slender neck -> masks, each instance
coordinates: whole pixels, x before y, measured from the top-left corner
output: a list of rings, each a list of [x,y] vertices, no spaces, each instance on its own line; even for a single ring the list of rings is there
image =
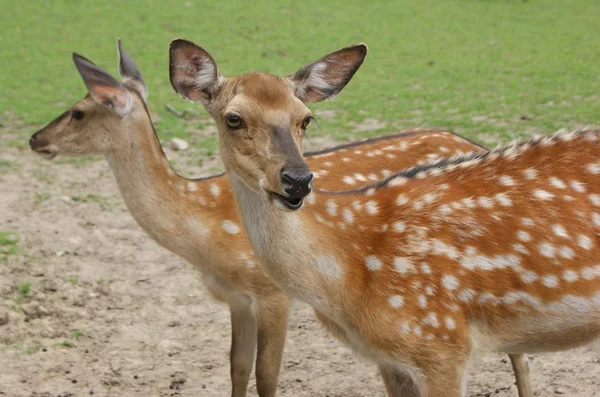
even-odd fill
[[[286,212],[276,208],[269,200],[265,193],[252,191],[234,172],[228,172],[234,197],[248,238],[264,269],[280,286],[285,291],[295,297],[306,302],[315,308],[327,313],[331,302],[327,297],[331,289],[332,283],[340,281],[341,272],[338,273],[335,264],[327,263],[333,256],[328,257],[327,253],[316,253],[311,249],[312,239],[308,238],[308,232],[306,227],[308,223],[303,211],[291,212]],[[326,272],[319,272],[316,268],[319,264],[325,267],[331,264],[331,271],[328,278]]]
[[[127,206],[137,223],[161,245],[190,260],[198,252],[196,244],[202,244],[206,238],[206,230],[208,211],[193,211],[192,215],[184,209],[192,205],[199,207],[199,203],[193,202],[202,186],[199,182],[191,181],[178,175],[171,167],[164,153],[153,128],[149,117],[137,117],[131,125],[124,127],[122,131],[114,131],[113,137],[119,141],[114,143],[114,150],[110,153],[106,157],[115,175],[121,193]],[[191,240],[180,239],[176,236],[186,233]],[[195,241],[196,247],[185,245],[185,241]]]

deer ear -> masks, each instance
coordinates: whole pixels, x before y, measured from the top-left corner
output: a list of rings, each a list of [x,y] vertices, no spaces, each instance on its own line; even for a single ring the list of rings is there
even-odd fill
[[[170,79],[172,86],[177,93],[185,99],[192,101],[201,101],[206,105],[211,101],[220,86],[223,78],[219,74],[216,63],[211,55],[206,51],[192,42],[182,39],[175,39],[170,43],[169,54],[169,69]]]
[[[296,96],[305,102],[319,102],[333,97],[341,91],[347,84],[361,65],[366,57],[369,48],[364,44],[359,44],[344,48],[323,57],[312,63],[306,65],[289,77],[296,88]]]
[[[120,38],[117,41],[117,45],[119,60],[119,72],[124,84],[128,84],[137,90],[145,102],[147,99],[148,91],[138,67],[128,53],[123,50]]]
[[[116,80],[112,76],[95,65],[86,58],[76,53],[73,53],[73,61],[91,95],[97,102],[110,108],[121,118],[125,117],[132,110],[132,99],[128,91]]]

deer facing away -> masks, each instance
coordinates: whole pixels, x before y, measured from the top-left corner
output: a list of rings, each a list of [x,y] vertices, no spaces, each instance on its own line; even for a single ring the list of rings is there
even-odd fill
[[[114,173],[125,202],[138,224],[158,243],[192,263],[202,272],[204,281],[210,293],[230,306],[232,327],[231,362],[232,396],[245,396],[256,350],[256,372],[258,395],[275,396],[286,331],[289,299],[262,271],[239,225],[228,180],[224,175],[201,179],[187,179],[179,175],[170,167],[155,133],[146,105],[147,89],[136,65],[119,44],[119,68],[123,83],[119,82],[85,58],[74,54],[74,62],[89,90],[89,94],[31,137],[30,147],[44,157],[52,158],[58,155],[77,156],[100,154],[106,157]],[[328,188],[334,190],[363,185],[391,174],[393,169],[400,169],[451,153],[465,153],[483,148],[449,132],[417,130],[345,145],[307,155],[307,161],[315,170],[315,178]],[[333,163],[348,164],[347,168],[332,168]]]
[[[324,100],[340,90],[353,63],[366,49],[361,45],[348,48],[345,61],[336,63],[321,59],[288,78],[263,77],[269,84],[257,84],[258,79],[225,79],[219,75],[213,59],[202,49],[184,40],[173,40],[170,50],[170,72],[173,88],[186,98],[201,101],[217,122],[221,153],[247,236],[264,269],[291,296],[309,303],[338,337],[380,365],[389,396],[413,394],[431,397],[456,397],[466,395],[466,373],[471,354],[480,350],[513,354],[562,350],[589,342],[600,334],[600,274],[598,237],[600,230],[600,131],[565,132],[515,144],[489,152],[442,160],[396,174],[376,184],[351,191],[335,193],[312,189],[311,169],[301,157],[302,132],[297,124],[311,113],[304,103]],[[284,174],[293,169],[293,181]],[[316,188],[327,189],[315,180]]]

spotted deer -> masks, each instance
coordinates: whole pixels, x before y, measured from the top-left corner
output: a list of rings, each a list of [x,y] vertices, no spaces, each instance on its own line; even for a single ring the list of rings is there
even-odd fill
[[[213,59],[204,49],[179,38],[170,45],[170,75],[173,88],[185,98],[201,101],[217,122],[221,153],[246,234],[265,271],[291,296],[311,304],[329,329],[358,352],[379,364],[389,396],[459,397],[465,396],[468,364],[472,353],[483,351],[517,354],[568,349],[592,341],[600,332],[600,245],[600,161],[599,130],[562,132],[492,150],[443,159],[397,173],[379,182],[353,190],[333,192],[316,179],[313,186],[311,167],[300,156],[303,132],[300,123],[312,114],[305,104],[329,98],[343,86],[352,63],[366,52],[364,44],[345,49],[347,62],[333,64],[321,59],[286,78],[265,75],[226,79],[220,76]],[[340,162],[332,162],[332,168],[345,166]]]
[[[258,395],[275,396],[286,331],[288,312],[288,298],[262,271],[240,226],[228,180],[222,175],[199,179],[186,179],[172,169],[162,150],[146,106],[148,91],[137,66],[118,42],[121,83],[87,59],[74,53],[73,59],[89,92],[56,119],[32,136],[30,143],[32,150],[49,159],[62,155],[71,156],[104,155],[113,171],[126,204],[137,223],[158,243],[198,267],[209,291],[218,299],[229,304],[232,325],[231,362],[232,396],[245,396],[256,350],[256,374]],[[392,170],[400,169],[452,153],[464,153],[485,148],[446,131],[410,130],[398,134],[369,139],[307,154],[307,161],[315,170],[315,177],[322,185],[334,190],[362,186],[392,174]],[[331,166],[345,163],[343,168]]]

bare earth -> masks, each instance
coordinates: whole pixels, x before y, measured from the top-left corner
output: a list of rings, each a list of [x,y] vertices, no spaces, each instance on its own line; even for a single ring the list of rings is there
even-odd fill
[[[109,167],[103,159],[86,162],[82,165],[43,160],[27,150],[1,148],[0,159],[11,161],[11,166],[0,173],[0,231],[18,233],[20,253],[0,262],[0,331],[0,397],[131,396],[229,396],[229,317],[227,307],[208,296],[195,269],[188,263],[154,243],[136,224],[125,208]],[[279,392],[280,396],[384,397],[384,389],[374,366],[357,356],[327,335],[306,305],[298,303],[291,316]],[[600,348],[597,344],[565,353],[534,355],[531,365],[535,396],[600,397]],[[473,362],[469,386],[469,396],[518,396],[511,368],[506,356],[488,354],[477,357]],[[180,165],[185,175],[206,175],[205,170],[218,164],[217,160],[205,162],[204,168]],[[19,283],[33,283],[28,297],[19,299]],[[182,165],[189,154],[168,152],[169,156]],[[317,140],[313,148],[332,143],[325,140]],[[249,395],[257,395],[253,379]]]

